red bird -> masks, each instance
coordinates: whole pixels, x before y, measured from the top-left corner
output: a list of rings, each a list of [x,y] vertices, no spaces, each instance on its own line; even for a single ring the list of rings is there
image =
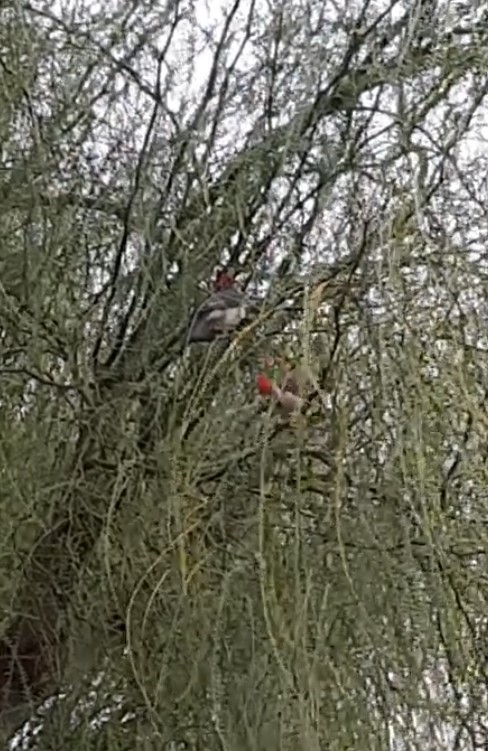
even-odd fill
[[[279,388],[270,378],[262,374],[258,374],[256,379],[257,389],[262,396],[274,398],[279,404],[282,409],[287,413],[291,413],[300,409],[302,404],[302,400],[298,395],[285,387],[284,389]]]
[[[243,293],[235,288],[235,280],[233,271],[220,270],[217,275],[214,284],[214,292],[197,310],[193,318],[188,335],[188,343],[197,342],[210,342],[221,335],[227,334],[238,327],[247,316],[247,300]]]

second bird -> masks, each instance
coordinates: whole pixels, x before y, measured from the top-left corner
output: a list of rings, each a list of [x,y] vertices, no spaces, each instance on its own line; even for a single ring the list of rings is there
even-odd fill
[[[235,287],[234,275],[232,271],[220,271],[217,275],[214,285],[214,291],[200,306],[193,317],[188,336],[188,343],[197,342],[211,342],[219,336],[230,333],[238,327],[247,316],[247,301],[245,295]]]

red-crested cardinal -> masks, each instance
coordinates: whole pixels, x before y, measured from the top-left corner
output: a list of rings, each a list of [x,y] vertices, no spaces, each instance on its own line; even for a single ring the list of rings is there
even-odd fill
[[[300,410],[303,402],[298,393],[298,387],[292,382],[289,375],[285,380],[283,389],[279,387],[268,377],[262,374],[258,374],[256,381],[258,391],[262,396],[274,398],[283,410],[288,414]]]
[[[187,342],[211,342],[219,336],[229,333],[238,327],[246,317],[248,302],[246,296],[235,287],[234,272],[222,270],[218,273],[214,283],[214,292],[200,305],[194,316],[189,330]]]

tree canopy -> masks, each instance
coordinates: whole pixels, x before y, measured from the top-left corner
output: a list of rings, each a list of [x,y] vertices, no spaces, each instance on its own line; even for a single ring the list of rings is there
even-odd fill
[[[226,3],[180,0],[6,3],[0,9],[0,521],[1,532],[0,729],[4,743],[19,749],[192,749],[202,751],[471,749],[487,747],[487,549],[488,207],[488,13],[485,3],[438,0],[236,0]],[[233,340],[184,346],[191,315],[207,294],[217,269],[230,266],[259,305]],[[287,418],[256,393],[255,378],[269,357],[297,362],[309,376],[304,413]]]

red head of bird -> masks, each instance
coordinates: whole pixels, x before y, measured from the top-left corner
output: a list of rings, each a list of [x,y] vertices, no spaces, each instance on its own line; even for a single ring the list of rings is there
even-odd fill
[[[262,396],[266,396],[268,397],[272,395],[274,390],[272,380],[266,376],[262,374],[258,374],[256,378],[256,383],[258,391]]]
[[[216,276],[215,281],[213,286],[215,291],[221,291],[233,288],[236,282],[235,278],[235,274],[234,269],[230,268],[228,269],[223,269],[218,271]]]

